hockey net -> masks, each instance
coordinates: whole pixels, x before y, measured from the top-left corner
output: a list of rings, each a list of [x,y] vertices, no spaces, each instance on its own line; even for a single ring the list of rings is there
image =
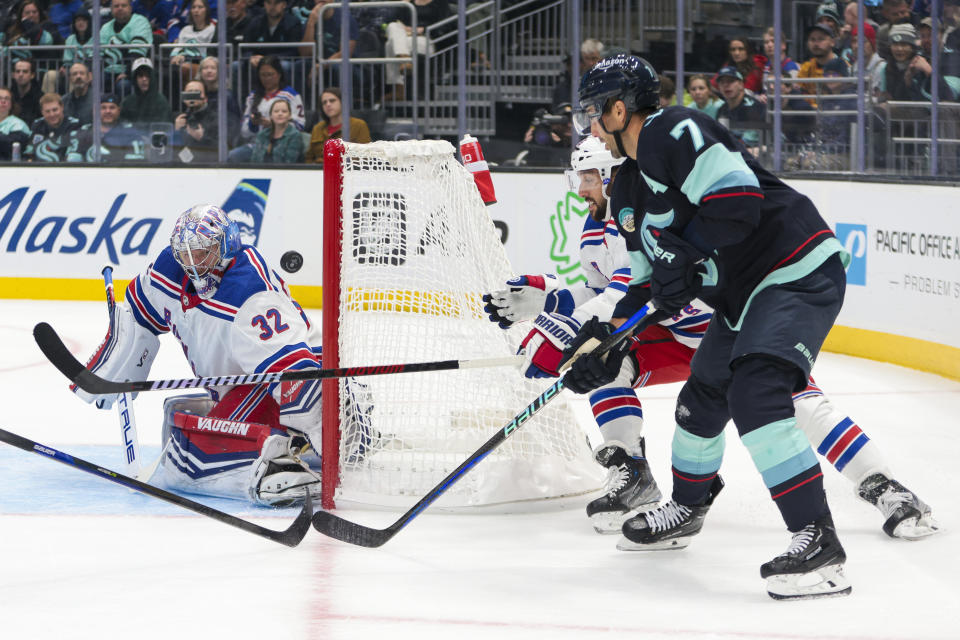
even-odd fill
[[[445,141],[376,142],[366,145],[328,141],[324,169],[323,367],[340,367],[512,356],[527,329],[500,330],[482,311],[481,293],[499,288],[513,275],[503,245],[469,173],[455,160],[453,147]],[[525,380],[515,367],[388,375],[324,382],[323,505],[351,503],[405,509],[422,497],[544,390],[546,382]],[[506,510],[530,509],[529,501],[575,496],[598,489],[604,478],[564,396],[552,402],[448,490],[435,506],[450,509],[485,506]]]

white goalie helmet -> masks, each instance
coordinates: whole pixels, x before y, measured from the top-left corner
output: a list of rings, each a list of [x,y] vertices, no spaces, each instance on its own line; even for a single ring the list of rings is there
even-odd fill
[[[604,195],[608,197],[607,189],[612,177],[612,170],[624,162],[625,158],[614,158],[602,140],[592,136],[588,136],[581,141],[574,150],[571,157],[571,169],[565,172],[568,180],[569,188],[573,191],[579,190],[581,179],[581,172],[595,169],[599,172],[599,176],[604,188]]]
[[[236,255],[241,245],[240,231],[236,223],[229,220],[225,212],[219,206],[205,204],[195,206],[181,214],[175,224],[170,242],[174,257],[190,278],[199,296],[203,298],[210,298],[215,292],[220,280],[220,269]]]

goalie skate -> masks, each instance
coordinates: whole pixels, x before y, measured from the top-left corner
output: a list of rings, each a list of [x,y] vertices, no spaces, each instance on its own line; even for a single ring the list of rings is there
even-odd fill
[[[622,529],[623,537],[618,541],[617,548],[624,551],[676,550],[688,546],[691,538],[700,532],[705,516],[717,494],[722,490],[724,483],[719,475],[713,479],[707,501],[701,505],[681,505],[673,500],[653,510],[638,515],[624,522]]]
[[[938,524],[932,516],[932,509],[915,494],[895,480],[878,473],[868,477],[859,485],[857,493],[860,498],[875,506],[884,516],[883,530],[888,536],[908,540],[917,540],[937,533],[940,529]]]
[[[611,445],[600,448],[595,456],[598,463],[610,470],[605,495],[592,501],[587,505],[586,510],[596,532],[602,534],[612,534],[620,532],[624,521],[641,512],[647,511],[658,504],[662,496],[652,475],[649,464],[645,458],[644,443],[641,438],[640,445],[641,449],[639,458],[631,456],[620,446]]]
[[[761,566],[761,576],[767,580],[767,591],[771,598],[779,600],[806,599],[842,596],[851,594],[852,587],[844,575],[842,566],[846,559],[845,553],[839,541],[830,515],[829,514],[794,533],[787,551]]]

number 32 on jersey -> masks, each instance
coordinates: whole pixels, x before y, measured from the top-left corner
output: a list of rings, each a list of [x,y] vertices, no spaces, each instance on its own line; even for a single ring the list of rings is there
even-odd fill
[[[283,333],[289,329],[289,325],[282,322],[280,313],[276,308],[271,308],[264,314],[253,317],[250,325],[261,330],[259,338],[264,341],[268,340],[277,334]]]

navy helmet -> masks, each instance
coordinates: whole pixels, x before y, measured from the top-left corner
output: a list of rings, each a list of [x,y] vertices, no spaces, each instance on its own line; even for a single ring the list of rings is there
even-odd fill
[[[583,135],[589,133],[591,120],[598,118],[603,112],[609,99],[622,100],[630,113],[643,109],[655,109],[659,107],[660,80],[658,75],[647,61],[637,56],[622,54],[603,59],[583,75],[579,87],[580,108],[575,114],[574,120],[578,130]]]

